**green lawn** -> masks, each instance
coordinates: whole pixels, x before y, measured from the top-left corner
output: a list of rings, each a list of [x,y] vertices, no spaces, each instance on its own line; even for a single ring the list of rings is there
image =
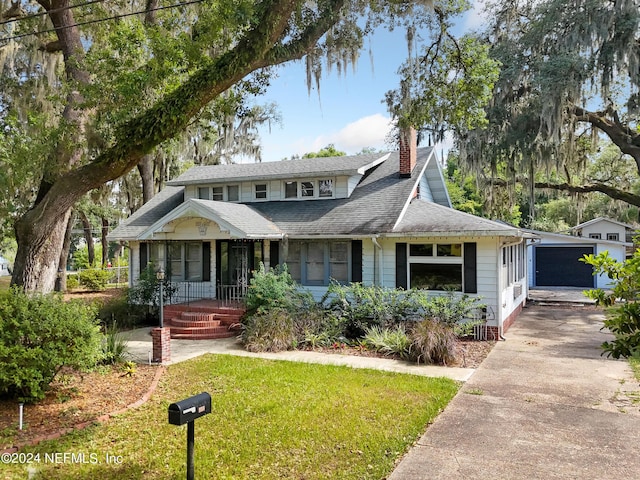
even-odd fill
[[[381,479],[391,472],[395,463],[457,392],[459,385],[449,380],[339,367],[218,355],[209,355],[169,367],[152,399],[142,407],[128,412],[104,424],[34,447],[22,449],[21,453],[40,455],[40,462],[31,464],[32,478],[51,479],[181,479],[186,477],[186,426],[179,427],[167,424],[167,408],[170,403],[203,391],[212,394],[213,413],[195,421],[195,471],[197,479]],[[3,465],[1,477],[5,479],[27,478],[29,467],[24,465]],[[114,456],[121,464],[107,463],[106,455]],[[57,464],[45,463],[55,458],[63,461]],[[77,463],[83,453],[87,463]]]

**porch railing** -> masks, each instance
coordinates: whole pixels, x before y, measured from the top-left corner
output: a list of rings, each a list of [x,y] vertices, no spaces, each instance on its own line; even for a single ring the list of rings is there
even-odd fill
[[[221,303],[225,304],[229,304],[236,303],[239,301],[243,301],[247,293],[248,286],[245,284],[235,284],[233,285],[217,285],[216,290],[216,297]]]
[[[207,300],[215,299],[219,302],[226,305],[235,304],[244,300],[247,292],[247,285],[237,284],[239,285],[218,285],[214,287],[211,282],[170,282],[170,294],[166,297],[166,304],[187,304],[200,300],[209,299]]]

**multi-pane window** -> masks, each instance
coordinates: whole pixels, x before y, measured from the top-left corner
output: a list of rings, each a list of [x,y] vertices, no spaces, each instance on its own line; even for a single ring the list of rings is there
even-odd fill
[[[619,241],[619,234],[617,233],[607,233],[607,240],[614,241]]]
[[[224,190],[222,186],[218,186],[220,187],[213,187],[212,190],[212,200],[217,201],[223,201],[224,199]]]
[[[310,181],[304,181],[306,182],[301,182],[301,189],[302,197],[313,197],[314,195],[314,182]]]
[[[319,186],[319,197],[333,197],[334,191],[333,180],[331,179],[325,179],[318,182]]]
[[[332,279],[342,283],[349,283],[350,261],[350,242],[344,241],[289,241],[285,262],[293,279],[304,285],[328,285]]]
[[[254,190],[255,194],[255,199],[266,199],[267,197],[267,184],[255,184]]]
[[[305,245],[307,246],[305,262],[306,272],[306,284],[313,285],[321,285],[324,283],[325,273],[325,242],[310,242]]]
[[[202,244],[198,242],[170,242],[168,245],[168,273],[172,281],[200,281],[202,278]]]
[[[348,282],[348,262],[349,244],[346,242],[331,242],[329,245],[329,276],[339,282],[344,283]]]
[[[409,288],[414,288],[431,290],[462,291],[463,277],[462,244],[458,243],[425,243],[421,244],[409,244]]]

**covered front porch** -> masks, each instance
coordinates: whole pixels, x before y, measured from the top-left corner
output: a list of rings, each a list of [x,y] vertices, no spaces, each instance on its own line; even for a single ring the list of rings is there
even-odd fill
[[[252,273],[262,261],[267,266],[277,265],[279,241],[284,236],[275,225],[248,206],[224,202],[189,199],[149,227],[138,238],[139,242],[131,242],[130,278],[134,284],[143,275],[153,275],[160,270],[164,270],[167,304],[189,304],[201,300],[215,300],[224,304],[232,304],[243,299],[246,294]]]

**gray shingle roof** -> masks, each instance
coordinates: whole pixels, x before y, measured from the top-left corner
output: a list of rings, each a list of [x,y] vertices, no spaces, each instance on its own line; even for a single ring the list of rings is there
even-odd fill
[[[190,199],[189,204],[197,207],[205,217],[218,218],[251,237],[288,235],[292,237],[363,236],[382,234],[416,234],[441,235],[450,234],[522,236],[520,229],[471,215],[428,201],[416,199],[407,204],[420,173],[430,161],[436,161],[431,147],[418,149],[417,165],[411,178],[400,178],[398,172],[399,161],[397,152],[392,152],[380,162],[380,155],[311,159],[244,165],[227,165],[192,169],[181,177],[180,184],[199,183],[211,183],[210,174],[212,167],[223,173],[215,178],[223,182],[241,178],[254,179],[260,175],[279,176],[291,178],[299,173],[307,176],[321,171],[319,166],[341,168],[343,172],[356,172],[360,169],[368,169],[349,198],[290,201],[255,202],[247,204]],[[147,204],[119,226],[108,236],[112,239],[125,240],[138,239],[146,230],[172,211],[184,203],[184,186],[167,186]],[[336,169],[329,172],[335,176]],[[240,173],[231,173],[238,168]]]
[[[377,154],[351,156],[316,158],[308,158],[273,162],[203,166],[197,166],[192,168],[172,181],[167,182],[167,185],[180,185],[225,183],[229,182],[270,179],[297,178],[328,175],[354,175],[379,161],[385,155]]]
[[[282,233],[275,224],[274,224],[248,205],[235,203],[217,201],[194,199],[190,199],[189,202],[199,205],[209,213],[208,217],[216,220],[218,219],[234,227],[243,232],[249,238],[258,238],[281,237]]]
[[[479,217],[434,203],[414,198],[408,207],[402,219],[393,231],[395,233],[410,233],[439,234],[445,235],[462,233],[477,236],[522,236],[521,230],[505,224]]]
[[[398,173],[399,161],[397,152],[391,153],[388,159],[368,172],[348,199],[319,200],[292,202],[256,202],[251,204],[255,209],[274,222],[283,231],[292,236],[369,235],[387,232],[391,232],[405,205],[417,180],[418,173],[422,170],[432,154],[432,148],[420,148],[414,173],[411,178],[400,178]]]
[[[168,186],[163,189],[149,201],[112,231],[108,235],[108,240],[136,240],[140,234],[144,232],[148,227],[152,225],[184,202],[184,187]]]

